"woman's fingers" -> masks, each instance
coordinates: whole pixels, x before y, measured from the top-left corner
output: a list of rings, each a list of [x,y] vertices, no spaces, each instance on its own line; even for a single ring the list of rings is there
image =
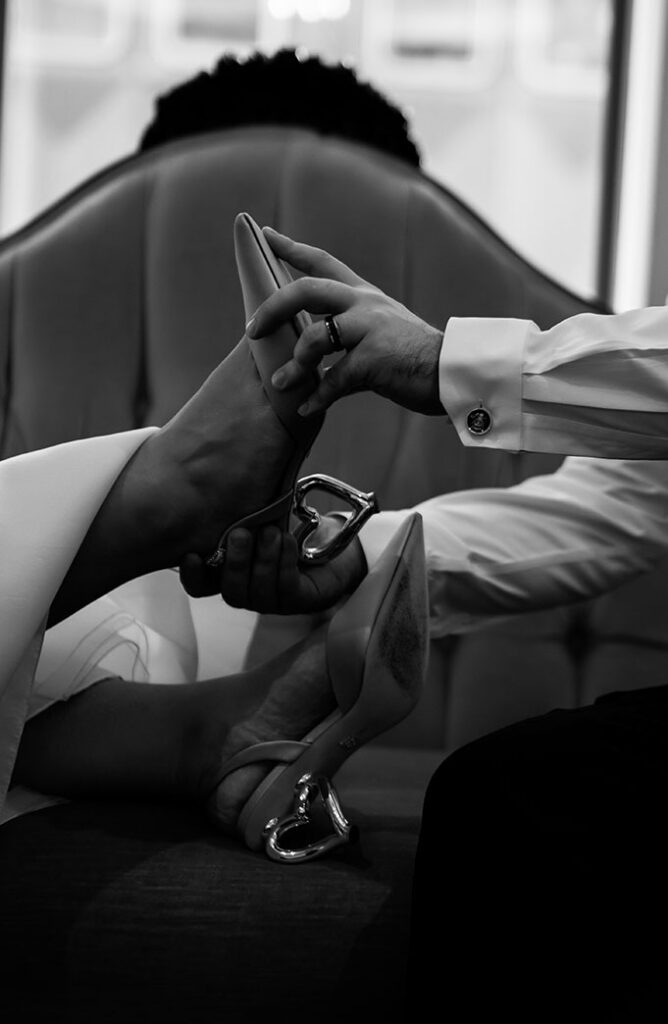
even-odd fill
[[[276,255],[307,275],[328,278],[348,284],[358,285],[364,282],[355,272],[344,263],[322,249],[298,242],[266,226],[262,231]]]
[[[254,534],[243,528],[232,530],[228,539],[225,558],[220,577],[220,592],[224,600],[233,607],[249,608],[260,613],[280,613],[286,594],[297,600],[301,581],[297,563],[296,540],[289,534],[284,535],[277,526],[269,525],[260,529]]]
[[[352,591],[367,571],[366,562],[359,542],[355,541],[333,560],[323,565],[307,567],[300,563],[298,542],[292,534],[282,532],[277,525],[268,525],[253,533],[241,527],[231,531],[227,541],[225,560],[220,570],[219,583],[221,596],[230,606],[247,608],[262,613],[292,614],[311,613],[332,607],[343,595]],[[342,527],[338,517],[323,516],[318,533],[319,542],[329,539]]]

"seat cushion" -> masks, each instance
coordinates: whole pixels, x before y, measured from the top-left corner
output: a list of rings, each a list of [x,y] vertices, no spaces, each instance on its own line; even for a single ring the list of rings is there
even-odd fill
[[[344,765],[336,782],[347,812],[361,830],[360,843],[303,865],[278,865],[214,831],[197,811],[185,806],[135,801],[75,801],[17,818],[0,829],[0,898],[4,934],[12,938],[4,957],[3,1006],[73,1022],[224,1022],[260,1020],[272,1011],[280,1021],[295,1013],[317,1014],[317,1020],[340,1020],[343,1007],[372,1012],[385,1021],[401,1018],[411,880],[424,788],[441,755],[365,747]]]

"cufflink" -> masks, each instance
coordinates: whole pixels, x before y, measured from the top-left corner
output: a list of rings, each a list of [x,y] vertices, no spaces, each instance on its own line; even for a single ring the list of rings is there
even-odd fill
[[[475,436],[482,436],[490,431],[492,424],[492,417],[487,409],[481,405],[470,411],[467,416],[466,423],[469,433]]]

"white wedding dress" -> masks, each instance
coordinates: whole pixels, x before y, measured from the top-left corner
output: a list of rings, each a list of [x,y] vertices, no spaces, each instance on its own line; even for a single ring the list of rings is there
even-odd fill
[[[102,597],[45,632],[48,609],[94,517],[122,467],[155,427],[47,447],[0,463],[0,823],[59,800],[9,783],[24,722],[56,701],[66,699],[103,678],[116,675],[138,682],[180,683],[242,670],[257,621],[255,613],[230,608],[217,597],[192,601],[183,591],[177,574],[169,569],[136,579]]]

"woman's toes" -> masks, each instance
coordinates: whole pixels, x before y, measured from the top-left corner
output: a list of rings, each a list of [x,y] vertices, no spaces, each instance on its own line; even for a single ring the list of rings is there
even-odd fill
[[[336,703],[331,688],[326,668],[323,627],[305,640],[258,670],[268,684],[265,696],[253,714],[230,729],[218,756],[218,779],[231,757],[260,743],[278,740],[301,740],[336,707]],[[276,766],[274,762],[263,760],[240,767],[216,783],[206,802],[207,813],[223,831],[233,831],[243,806],[266,775]]]
[[[239,816],[245,804],[272,766],[259,762],[238,769],[232,772],[221,781],[207,802],[207,813],[215,825],[223,831],[229,834],[234,834]]]

